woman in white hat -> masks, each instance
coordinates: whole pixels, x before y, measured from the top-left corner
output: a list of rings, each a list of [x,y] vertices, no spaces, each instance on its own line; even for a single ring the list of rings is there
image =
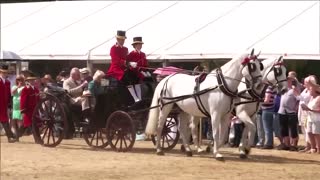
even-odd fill
[[[310,91],[311,98],[308,104],[301,104],[302,109],[306,111],[308,111],[307,124],[307,131],[310,143],[311,148],[310,151],[306,151],[309,153],[319,153],[320,155],[320,86],[318,82],[310,81],[310,86],[309,93]]]

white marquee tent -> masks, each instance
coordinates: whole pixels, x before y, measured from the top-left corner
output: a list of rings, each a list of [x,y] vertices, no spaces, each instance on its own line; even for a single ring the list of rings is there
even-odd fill
[[[294,59],[309,59],[320,60],[320,23],[320,1],[314,1],[191,1],[78,1],[74,2],[62,1],[50,2],[1,4],[1,50],[5,50],[15,52],[25,59],[87,59],[89,54],[90,59],[96,60],[103,59],[109,59],[109,49],[115,42],[114,36],[117,30],[127,30],[127,37],[126,46],[132,51],[131,41],[134,36],[142,36],[145,43],[142,50],[148,54],[150,59],[183,59],[230,58],[233,54],[252,47],[262,51],[262,55],[281,54],[287,54],[287,58]]]

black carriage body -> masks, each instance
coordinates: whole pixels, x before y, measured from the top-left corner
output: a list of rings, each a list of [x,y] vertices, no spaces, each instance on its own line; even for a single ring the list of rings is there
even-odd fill
[[[136,133],[143,133],[145,129],[151,101],[153,94],[154,85],[149,82],[142,84],[143,98],[141,102],[134,104],[134,100],[125,86],[113,83],[104,87],[104,92],[94,97],[89,97],[90,99],[94,98],[95,102],[95,107],[91,112],[89,124],[85,120],[81,110],[81,106],[72,105],[71,98],[66,91],[61,88],[54,86],[48,86],[47,91],[40,94],[40,100],[34,113],[33,122],[33,132],[35,139],[39,141],[42,145],[49,147],[56,147],[68,134],[68,132],[73,131],[73,126],[78,129],[82,128],[84,138],[89,146],[97,148],[105,148],[109,143],[113,150],[125,152],[131,149],[135,141],[135,137]],[[168,126],[178,125],[177,117],[178,111],[176,110],[170,114],[171,122]],[[178,141],[179,135],[178,130],[173,146],[163,149],[172,149]],[[169,133],[168,128],[164,128],[164,134]],[[46,141],[44,137],[48,130],[49,134]],[[47,118],[41,118],[44,114]],[[162,140],[169,140],[167,137]],[[52,113],[49,109],[54,109]],[[49,139],[51,137],[51,143]]]

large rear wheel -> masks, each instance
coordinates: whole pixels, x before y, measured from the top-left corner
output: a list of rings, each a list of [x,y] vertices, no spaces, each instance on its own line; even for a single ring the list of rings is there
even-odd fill
[[[67,129],[67,117],[65,113],[64,109],[61,103],[63,103],[59,99],[49,94],[40,94],[40,99],[34,110],[32,120],[32,128],[35,141],[44,146],[49,147],[54,147],[58,145],[62,140]]]

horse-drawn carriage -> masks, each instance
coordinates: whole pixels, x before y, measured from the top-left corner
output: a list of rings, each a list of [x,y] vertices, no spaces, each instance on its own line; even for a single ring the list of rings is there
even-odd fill
[[[90,107],[89,111],[89,115],[83,114],[80,107],[71,103],[72,97],[63,89],[56,86],[47,86],[48,90],[40,94],[40,100],[35,109],[33,116],[33,133],[35,140],[44,146],[49,147],[54,147],[60,144],[73,126],[82,130],[83,137],[88,145],[95,148],[103,148],[110,145],[113,150],[123,152],[131,150],[135,142],[136,134],[143,133],[145,129],[147,118],[153,92],[152,86],[155,81],[151,82],[147,82],[143,84],[144,96],[142,101],[137,104],[135,104],[126,87],[118,83],[110,83],[113,79],[104,79],[104,92],[96,97],[90,96],[86,96],[89,100]],[[169,150],[173,148],[177,143],[179,139],[178,124],[177,116],[178,112],[174,109],[168,118],[162,134],[161,143],[163,148]],[[154,135],[151,137],[154,144],[156,143]],[[95,101],[94,106],[91,102]]]
[[[199,76],[191,76],[180,73],[167,77],[160,82],[153,93],[152,103],[150,98],[145,98],[141,103],[132,106],[132,99],[128,102],[131,97],[125,87],[120,85],[115,86],[111,85],[105,86],[105,92],[97,97],[95,108],[92,108],[91,116],[81,117],[81,113],[76,113],[69,101],[68,94],[62,89],[51,87],[49,92],[41,94],[41,99],[34,112],[33,121],[33,132],[36,140],[45,146],[53,147],[59,144],[62,140],[68,128],[68,122],[78,116],[82,120],[75,124],[83,128],[84,138],[89,146],[102,148],[110,144],[112,149],[123,152],[131,149],[134,145],[136,133],[145,129],[145,133],[157,135],[152,142],[156,143],[157,154],[163,155],[163,150],[168,149],[172,149],[176,144],[179,138],[178,130],[172,132],[172,127],[178,125],[177,115],[180,117],[179,128],[187,155],[192,155],[186,136],[190,117],[194,117],[193,125],[197,118],[206,116],[211,118],[214,143],[213,152],[216,159],[223,159],[223,157],[219,152],[219,147],[222,145],[224,137],[220,138],[218,130],[225,131],[228,122],[226,119],[236,104],[250,104],[250,112],[253,115],[248,115],[247,110],[242,107],[236,110],[237,115],[239,115],[249,129],[243,135],[246,142],[240,149],[240,156],[246,157],[250,150],[253,140],[252,136],[255,130],[252,118],[255,113],[263,94],[263,87],[270,86],[278,86],[279,92],[287,89],[286,76],[282,58],[272,58],[266,61],[264,65],[257,59],[258,55],[254,55],[254,49],[250,54],[246,53],[234,58],[223,66],[212,71],[208,75],[202,82],[200,88]],[[149,113],[148,124],[145,123],[148,113]],[[244,88],[243,91],[237,92],[239,85],[239,89]],[[176,133],[174,138],[169,134]],[[226,133],[221,132],[222,136]],[[243,103],[241,99],[245,99]]]

